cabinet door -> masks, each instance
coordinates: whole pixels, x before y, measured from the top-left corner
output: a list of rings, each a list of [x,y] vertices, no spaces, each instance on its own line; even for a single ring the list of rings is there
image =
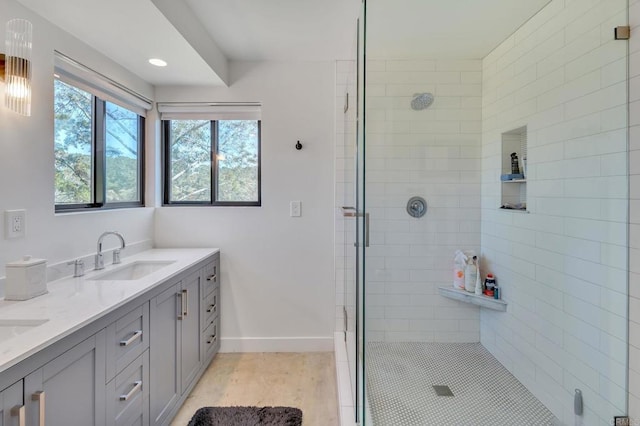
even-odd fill
[[[181,350],[181,393],[184,393],[196,376],[199,370],[201,363],[200,340],[200,282],[201,276],[199,271],[188,276],[182,283],[182,296],[184,299],[184,312],[180,321],[181,329],[180,352]]]
[[[23,383],[22,380],[0,392],[0,426],[11,426],[25,423],[20,423],[20,415],[24,420],[25,416],[25,408],[23,405]]]
[[[150,311],[150,418],[152,426],[164,423],[169,413],[180,397],[181,392],[179,375],[180,371],[181,354],[177,347],[181,337],[180,322],[177,317],[182,317],[182,303],[181,283],[178,283],[151,300]]]
[[[27,408],[27,424],[34,425],[45,424],[49,426],[87,425],[105,426],[106,417],[105,401],[106,396],[105,391],[105,332],[104,330],[77,345],[48,363],[25,378],[25,396]]]

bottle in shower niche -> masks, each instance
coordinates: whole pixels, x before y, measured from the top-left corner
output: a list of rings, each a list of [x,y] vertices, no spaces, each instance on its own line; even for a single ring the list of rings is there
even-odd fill
[[[519,163],[517,153],[515,153],[515,152],[511,154],[511,173],[514,174],[520,174],[519,165]]]
[[[494,297],[494,289],[496,285],[496,281],[494,276],[492,273],[488,273],[485,280],[485,283],[484,288],[485,286],[484,294],[487,296]]]
[[[460,250],[456,250],[454,257],[453,280],[453,288],[460,290],[465,290],[465,273],[468,257],[465,253]]]
[[[472,256],[474,257],[467,263],[464,276],[465,280],[465,290],[474,294],[476,285],[478,271],[476,266],[474,262],[477,258],[476,256]]]

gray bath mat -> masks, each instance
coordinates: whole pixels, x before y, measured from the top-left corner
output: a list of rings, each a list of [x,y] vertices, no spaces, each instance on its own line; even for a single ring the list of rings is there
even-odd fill
[[[198,409],[187,426],[302,426],[302,411],[296,408],[288,407],[205,407]]]

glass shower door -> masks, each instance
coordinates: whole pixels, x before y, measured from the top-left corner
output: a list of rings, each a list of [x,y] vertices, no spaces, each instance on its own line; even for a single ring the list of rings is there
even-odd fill
[[[529,0],[510,8],[468,1],[465,8],[454,8],[446,0],[429,2],[364,0],[359,27],[356,182],[357,301],[358,421],[365,426],[460,424],[559,424],[608,425],[614,417],[640,411],[629,403],[629,319],[637,329],[637,303],[629,303],[629,164],[629,125],[628,75],[629,42],[614,39],[614,27],[628,25],[628,0],[565,1]],[[454,250],[473,250],[480,258],[482,279],[489,271],[496,276],[505,307],[492,308],[455,299],[471,297],[463,290],[451,297]],[[412,217],[406,209],[409,199],[422,196],[429,206],[424,217]],[[576,394],[583,397],[583,414],[573,411]],[[631,203],[631,245],[638,219]],[[638,350],[631,347],[631,370],[638,365]],[[513,172],[513,154],[527,162],[515,162],[521,173]],[[474,25],[494,19],[496,25]]]
[[[365,415],[366,411],[365,382],[365,287],[366,280],[365,267],[366,251],[369,246],[369,214],[366,210],[365,195],[365,149],[366,145],[365,138],[365,104],[366,98],[365,94],[366,86],[365,76],[366,66],[366,41],[365,37],[366,17],[366,3],[364,0],[361,4],[360,16],[358,20],[357,55],[357,91],[356,134],[355,169],[356,183],[355,187],[357,219],[356,224],[356,271],[357,280],[356,293],[357,297],[356,302],[357,311],[356,316],[356,349],[357,353],[356,362],[357,379],[355,399],[356,421],[363,425],[366,424]]]
[[[363,205],[364,189],[364,124],[363,120],[364,108],[364,80],[363,17],[362,10],[356,31],[355,60],[342,62],[344,69],[340,70],[342,84],[346,86],[344,94],[343,135],[343,144],[339,168],[342,172],[339,178],[341,182],[339,202],[341,206],[340,223],[343,233],[343,274],[340,278],[344,286],[343,307],[343,326],[354,411],[350,420],[362,422],[362,410],[364,398],[363,387],[363,300],[364,252],[367,242],[364,227],[368,225],[368,215],[364,213]]]

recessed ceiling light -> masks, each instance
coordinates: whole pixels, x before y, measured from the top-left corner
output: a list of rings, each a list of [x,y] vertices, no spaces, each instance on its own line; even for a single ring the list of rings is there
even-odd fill
[[[167,66],[167,62],[161,59],[155,58],[149,59],[149,63],[155,66],[162,67],[163,67]]]

